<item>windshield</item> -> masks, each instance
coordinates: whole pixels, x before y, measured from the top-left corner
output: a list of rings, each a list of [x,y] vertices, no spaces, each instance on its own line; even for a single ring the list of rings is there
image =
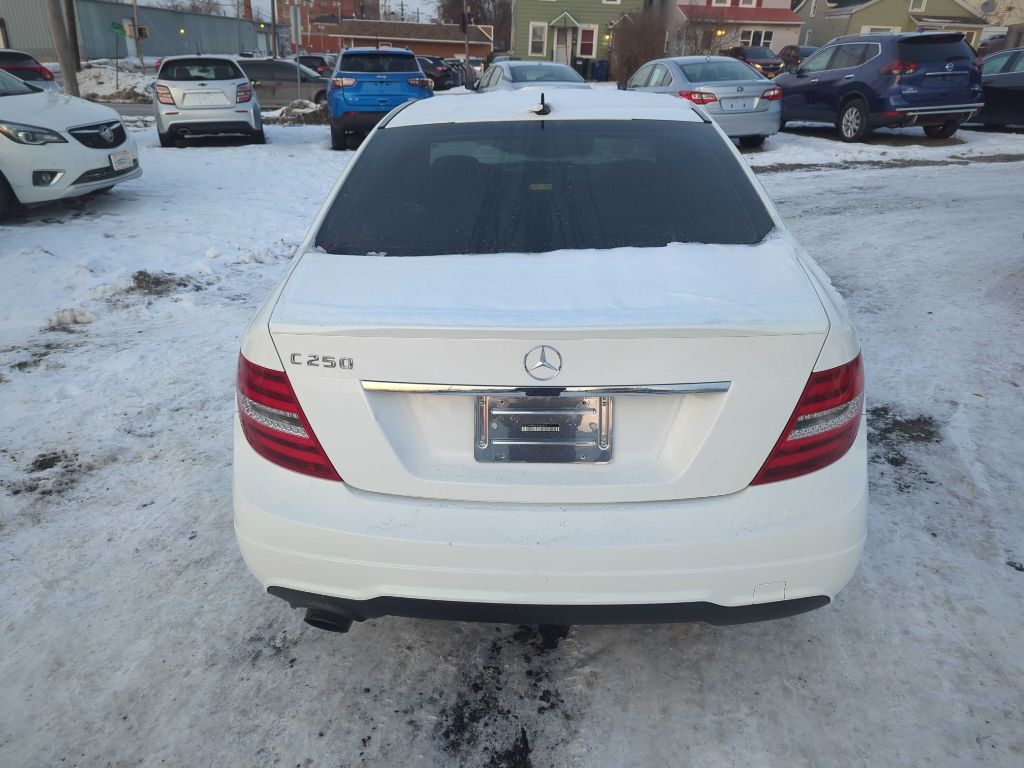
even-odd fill
[[[386,127],[367,143],[331,205],[316,236],[316,245],[333,254],[417,256],[452,254],[533,253],[567,249],[603,249],[628,246],[659,247],[673,242],[758,243],[772,229],[773,221],[731,149],[710,124],[643,120],[533,120],[508,122]],[[435,200],[459,200],[459,205],[436,206]]]
[[[583,78],[569,66],[556,64],[528,64],[509,67],[512,82],[584,82]]]
[[[339,67],[339,72],[366,73],[419,72],[420,68],[414,56],[406,54],[354,53],[343,55]]]
[[[777,57],[775,55],[770,49],[763,47],[752,47],[744,49],[745,54],[748,59],[772,59]]]
[[[933,35],[901,40],[898,46],[900,59],[913,63],[940,63],[959,61],[973,61],[975,57],[972,49],[964,40],[962,35]]]
[[[744,63],[734,60],[729,61],[712,61],[681,65],[682,70],[687,80],[693,83],[710,83],[743,80],[767,79]]]
[[[0,69],[0,96],[21,95],[39,92],[38,90],[26,84],[16,77]]]
[[[217,59],[198,59],[181,59],[164,62],[159,72],[158,79],[174,81],[208,81],[244,79],[245,75],[241,71],[232,61]]]

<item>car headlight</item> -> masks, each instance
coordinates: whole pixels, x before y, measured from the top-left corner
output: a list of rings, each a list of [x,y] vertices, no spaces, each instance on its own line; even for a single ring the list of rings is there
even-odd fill
[[[66,143],[66,139],[56,132],[44,128],[23,124],[6,121],[0,121],[0,132],[11,140],[21,144],[34,145],[41,145],[51,143]]]

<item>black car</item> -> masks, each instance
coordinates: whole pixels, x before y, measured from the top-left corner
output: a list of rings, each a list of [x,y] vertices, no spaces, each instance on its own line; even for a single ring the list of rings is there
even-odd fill
[[[784,67],[786,71],[791,71],[800,66],[805,59],[818,50],[818,47],[812,46],[808,46],[788,45],[781,49],[778,56],[783,62]]]
[[[335,61],[334,57],[326,54],[301,54],[296,57],[300,64],[314,71],[319,75],[323,77],[330,77],[334,67]]]
[[[980,122],[989,126],[1024,125],[1024,47],[999,51],[985,58],[981,68],[984,106],[970,122]]]
[[[743,61],[765,76],[771,78],[783,71],[783,60],[774,54],[769,48],[761,46],[738,46],[725,50],[723,54]]]
[[[423,71],[433,82],[435,91],[446,90],[453,87],[453,76],[450,66],[441,57],[425,56],[417,56],[417,59]]]

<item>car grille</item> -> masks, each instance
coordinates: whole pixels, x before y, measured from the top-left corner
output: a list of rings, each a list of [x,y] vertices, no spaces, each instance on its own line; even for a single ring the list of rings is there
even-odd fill
[[[119,177],[130,173],[137,169],[139,165],[137,160],[133,160],[132,167],[124,169],[120,171],[116,171],[109,167],[95,169],[85,172],[74,181],[72,185],[90,183]]]
[[[119,146],[126,140],[125,130],[120,121],[112,121],[73,128],[68,131],[74,138],[87,147],[99,149],[107,149]]]

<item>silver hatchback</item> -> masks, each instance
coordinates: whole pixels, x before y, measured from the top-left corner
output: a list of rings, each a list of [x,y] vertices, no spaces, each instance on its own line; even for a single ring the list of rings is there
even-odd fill
[[[689,56],[655,60],[646,64],[625,83],[620,83],[621,89],[661,93],[684,98],[701,106],[729,137],[739,140],[743,147],[760,147],[767,137],[778,132],[781,124],[781,90],[765,77],[743,62],[730,57],[716,56]]]
[[[240,134],[248,136],[258,144],[265,141],[259,105],[252,84],[236,62],[224,57],[204,56],[180,56],[163,59],[153,89],[153,101],[159,138],[162,146],[167,147],[190,135],[207,134]]]

